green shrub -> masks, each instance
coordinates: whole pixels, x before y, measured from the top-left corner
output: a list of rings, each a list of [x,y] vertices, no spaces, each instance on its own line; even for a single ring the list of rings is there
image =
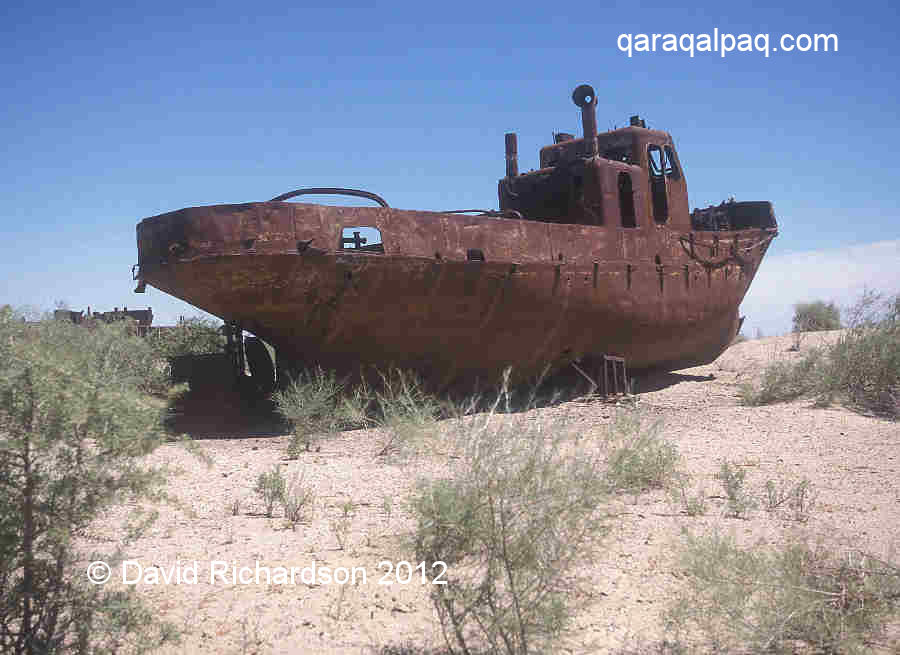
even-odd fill
[[[841,329],[840,311],[834,302],[825,303],[824,301],[818,300],[813,302],[799,303],[794,306],[793,327],[793,332],[805,332]]]
[[[763,370],[762,379],[758,387],[749,382],[739,386],[739,394],[744,404],[754,406],[789,401],[813,392],[818,388],[822,368],[825,364],[823,351],[815,348],[810,350],[798,361],[777,360],[771,363]]]
[[[824,403],[838,396],[852,405],[886,416],[900,417],[900,294],[886,301],[878,294],[866,294],[851,311],[852,319],[849,328],[828,351],[828,366],[824,369],[817,394]]]
[[[344,395],[346,383],[338,379],[334,373],[318,367],[312,370],[302,371],[285,389],[274,394],[277,411],[293,425],[293,436],[288,447],[288,456],[295,459],[304,450],[309,451],[315,437],[333,436],[347,423],[343,418],[342,408],[346,405],[347,399]]]
[[[437,420],[441,416],[442,406],[439,400],[425,389],[420,379],[415,373],[392,369],[386,374],[381,374],[380,390],[375,393],[375,402],[373,410],[373,424],[387,430],[387,438],[378,455],[396,454],[412,450],[435,435],[437,430]]]
[[[161,472],[137,460],[163,442],[161,403],[144,394],[155,385],[148,345],[139,338],[127,336],[127,325],[100,325],[90,328],[52,320],[26,325],[7,307],[0,311],[0,652],[17,654],[141,652],[172,638],[174,634],[140,606],[133,593],[115,592],[88,583],[78,541],[110,506],[123,501],[150,497],[164,480]],[[90,559],[112,559],[94,553]]]
[[[689,652],[780,653],[812,652],[821,653],[868,653],[870,641],[896,613],[897,602],[900,597],[900,568],[857,551],[835,552],[828,548],[803,542],[791,543],[769,551],[739,549],[730,538],[714,535],[689,538],[680,560],[687,575],[686,588],[667,613],[670,634],[697,635],[702,637]]]
[[[338,378],[334,372],[317,368],[311,371],[304,371],[284,390],[275,393],[274,398],[278,412],[293,425],[294,435],[288,447],[288,457],[295,458],[305,450],[309,450],[315,437],[333,436],[342,430],[367,427],[376,427],[385,430],[386,440],[377,455],[397,454],[412,449],[430,436],[436,434],[437,420],[441,415],[444,407],[438,399],[427,391],[416,374],[396,369],[378,375],[377,385],[371,385],[363,375],[354,386]]]
[[[562,419],[498,414],[499,399],[489,412],[457,421],[449,438],[460,457],[451,478],[421,482],[414,499],[416,559],[425,563],[427,572],[435,576],[446,564],[445,585],[432,585],[432,597],[450,652],[484,652],[518,654],[556,651],[577,605],[578,574],[583,562],[589,559],[603,530],[600,506],[606,496],[608,485],[602,454],[592,454],[576,447],[574,430]]]
[[[900,417],[900,294],[885,301],[879,294],[866,293],[850,311],[849,327],[834,343],[826,347],[812,350],[797,362],[777,361],[765,368],[759,388],[749,384],[741,386],[740,394],[744,404],[755,405],[788,400],[804,396],[815,396],[822,404],[831,402],[836,398],[858,408],[894,418]]]

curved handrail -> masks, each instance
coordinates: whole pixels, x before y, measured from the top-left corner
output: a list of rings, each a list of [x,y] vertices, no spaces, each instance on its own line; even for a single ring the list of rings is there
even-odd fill
[[[390,208],[387,202],[377,194],[362,190],[343,188],[304,188],[288,192],[278,196],[268,202],[280,202],[297,196],[310,194],[333,195],[345,195],[366,198],[374,201],[385,208]]]

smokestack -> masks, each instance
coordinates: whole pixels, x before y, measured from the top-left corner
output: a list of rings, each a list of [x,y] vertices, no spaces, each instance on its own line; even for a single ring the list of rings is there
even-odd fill
[[[507,133],[505,137],[506,174],[508,178],[516,177],[518,174],[517,147],[517,137],[516,133]]]
[[[597,141],[597,124],[596,113],[597,99],[593,88],[590,85],[584,84],[577,87],[572,94],[573,101],[582,111],[583,134],[587,150],[587,157],[593,157],[598,154]]]

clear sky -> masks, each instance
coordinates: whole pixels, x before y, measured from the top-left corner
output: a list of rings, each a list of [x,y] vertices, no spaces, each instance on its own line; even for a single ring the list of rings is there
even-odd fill
[[[817,298],[846,302],[864,285],[891,292],[900,288],[900,3],[888,2],[695,3],[691,10],[668,3],[379,3],[371,5],[244,2],[190,3],[6,3],[0,31],[0,136],[6,155],[0,163],[0,301],[49,309],[60,299],[77,309],[152,306],[159,325],[196,311],[152,288],[135,296],[129,268],[136,262],[135,225],[142,218],[187,206],[260,200],[303,186],[344,186],[373,190],[399,208],[443,209],[497,206],[496,180],[504,174],[503,133],[518,132],[521,169],[537,168],[537,151],[557,131],[580,132],[579,112],[569,98],[574,85],[588,81],[598,90],[600,130],[623,125],[633,113],[673,135],[687,177],[691,207],[715,204],[726,198],[773,201],[782,228],[744,304],[748,335],[789,331],[792,303]],[[619,34],[711,34],[715,28],[724,33],[769,34],[770,48],[785,34],[836,34],[838,52],[695,52],[620,52]]]

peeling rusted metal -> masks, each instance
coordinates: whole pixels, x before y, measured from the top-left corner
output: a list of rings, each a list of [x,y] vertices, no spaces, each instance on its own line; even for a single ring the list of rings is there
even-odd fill
[[[510,365],[519,379],[576,362],[613,365],[604,356],[625,358],[630,369],[658,367],[670,370],[712,361],[731,342],[739,326],[738,308],[778,227],[770,203],[733,203],[690,213],[685,176],[670,135],[635,120],[627,127],[596,135],[594,89],[580,87],[572,97],[583,105],[584,137],[559,140],[541,150],[541,169],[520,175],[510,161],[517,148],[506,138],[507,174],[499,183],[500,211],[476,216],[381,207],[339,207],[281,201],[192,207],[145,219],[137,226],[139,285],[149,284],[247,330],[276,347],[278,360],[350,371],[366,365],[412,367],[437,385],[472,379],[496,379]],[[657,196],[651,193],[650,147],[664,160],[656,175]],[[655,222],[653,203],[665,200],[665,220]]]

